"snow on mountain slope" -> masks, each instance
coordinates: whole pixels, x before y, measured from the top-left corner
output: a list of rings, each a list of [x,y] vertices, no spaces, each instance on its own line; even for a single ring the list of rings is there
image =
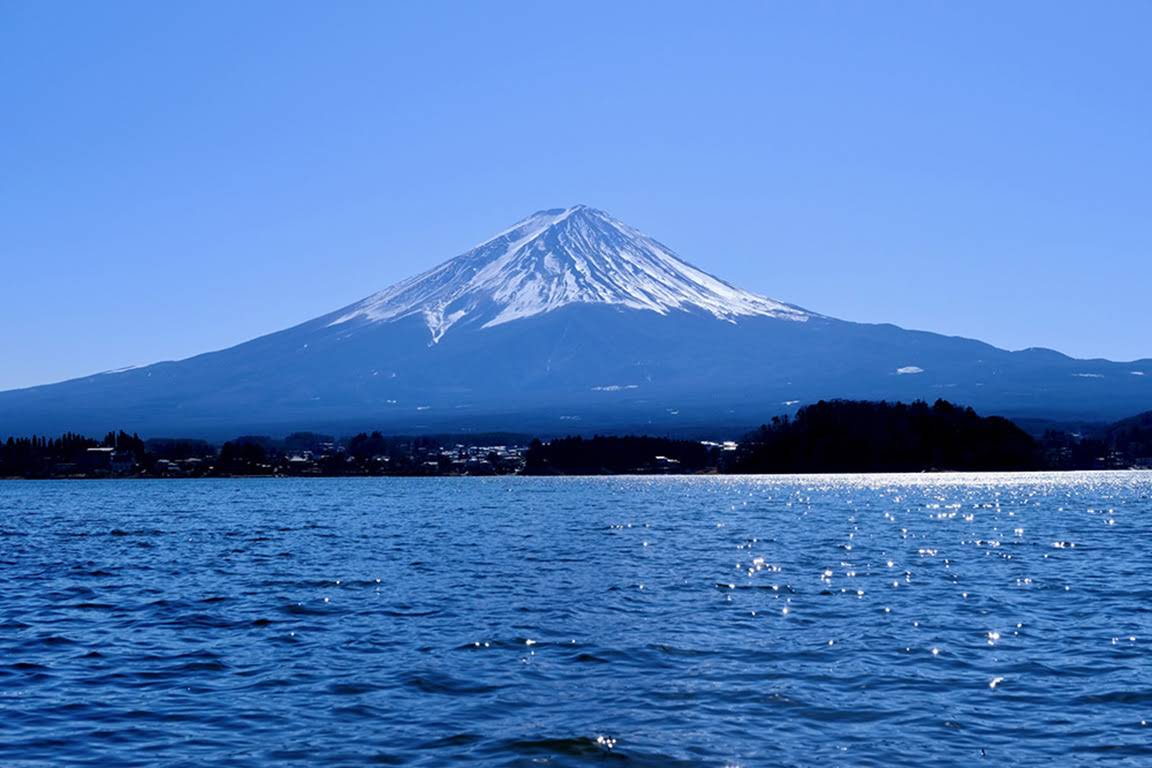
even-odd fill
[[[575,303],[615,305],[667,314],[673,311],[700,311],[730,322],[741,316],[764,316],[803,322],[813,316],[802,309],[739,289],[686,263],[661,244],[599,210],[580,205],[568,208],[539,211],[458,257],[339,311],[330,326],[356,321],[385,322],[419,314],[437,343],[450,328],[465,320],[490,327],[554,310]]]

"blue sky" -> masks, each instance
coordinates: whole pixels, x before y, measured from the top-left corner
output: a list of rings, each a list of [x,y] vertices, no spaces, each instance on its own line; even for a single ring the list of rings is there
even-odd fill
[[[141,2],[0,2],[0,337],[0,388],[23,386],[221,348],[325,313],[452,256],[533,211],[581,202],[602,208],[656,237],[699,266],[748,289],[836,316],[977,337],[1008,348],[1047,345],[1078,356],[1152,357],[1152,140],[1152,4],[1132,2],[623,3]]]

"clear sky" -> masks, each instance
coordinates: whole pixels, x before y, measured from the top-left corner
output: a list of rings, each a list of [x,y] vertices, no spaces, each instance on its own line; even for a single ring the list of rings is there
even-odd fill
[[[1152,358],[1152,2],[1107,2],[549,2],[86,2],[0,0],[0,388],[22,386],[218,349],[331,311],[454,255],[535,210],[586,202],[644,230],[698,265],[742,287],[844,319],[878,321],[983,339],[1008,348],[1046,345],[1081,357]]]

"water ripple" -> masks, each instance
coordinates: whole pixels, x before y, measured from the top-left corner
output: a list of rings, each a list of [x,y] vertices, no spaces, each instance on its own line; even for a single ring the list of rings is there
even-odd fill
[[[1152,476],[1139,473],[1086,474],[644,478],[485,478],[29,482],[0,483],[0,765],[424,765],[843,766],[1015,764],[1152,765],[1152,586]]]

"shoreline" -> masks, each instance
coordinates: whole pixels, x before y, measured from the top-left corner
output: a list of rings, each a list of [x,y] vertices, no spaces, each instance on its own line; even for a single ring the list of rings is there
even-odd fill
[[[286,475],[278,474],[247,474],[186,476],[115,475],[30,477],[12,476],[0,477],[0,483],[10,482],[159,481],[270,480],[392,479],[473,479],[578,478],[582,479],[631,477],[638,478],[692,478],[705,477],[728,478],[771,477],[842,477],[865,476],[1022,475],[1067,475],[1091,473],[1104,474],[1152,474],[1152,468],[1140,467],[1123,468],[1043,469],[951,469],[918,471],[864,470],[852,471],[755,473],[743,472],[648,473],[644,472],[532,474],[526,473],[486,474],[381,474],[373,475],[351,474]]]

